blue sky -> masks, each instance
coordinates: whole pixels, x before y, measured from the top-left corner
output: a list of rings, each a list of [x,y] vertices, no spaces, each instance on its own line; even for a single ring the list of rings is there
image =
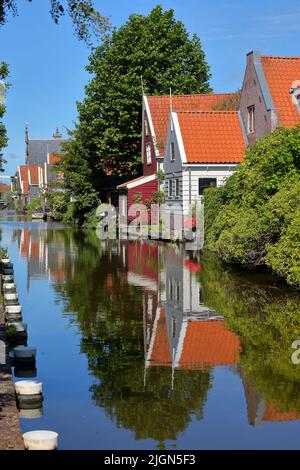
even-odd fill
[[[19,16],[11,19],[4,27],[0,28],[0,60],[9,63],[11,75],[10,80],[12,85],[7,96],[7,112],[5,120],[10,141],[9,146],[5,151],[5,156],[8,161],[5,174],[14,174],[18,164],[23,163],[25,158],[24,131],[25,123],[29,124],[29,130],[31,138],[46,138],[52,135],[57,125],[65,134],[64,127],[71,128],[76,117],[76,100],[81,100],[84,95],[84,87],[90,77],[85,71],[89,53],[87,47],[74,36],[71,22],[65,17],[57,27],[52,21],[49,14],[49,0],[33,0],[31,4],[23,0],[19,0]],[[166,9],[174,8],[177,18],[183,21],[188,31],[199,35],[213,76],[211,82],[215,92],[235,91],[241,84],[245,66],[245,54],[251,50],[258,49],[267,55],[300,55],[300,7],[299,0],[292,0],[288,2],[281,0],[253,0],[249,2],[239,0],[168,0],[159,2],[155,0],[96,0],[95,4],[104,16],[109,16],[113,25],[120,26],[131,13],[147,13],[159,3]]]

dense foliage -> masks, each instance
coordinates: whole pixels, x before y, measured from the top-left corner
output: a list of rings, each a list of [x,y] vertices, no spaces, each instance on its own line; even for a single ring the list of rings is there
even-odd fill
[[[3,171],[3,165],[5,161],[3,157],[2,149],[6,146],[8,142],[5,125],[4,124],[2,120],[3,117],[5,112],[5,103],[1,101],[1,89],[0,92],[0,171]],[[5,86],[4,83],[8,76],[8,66],[4,63],[0,63],[0,86]],[[5,96],[5,92],[3,88],[3,90]]]
[[[75,33],[79,39],[83,40],[90,44],[92,36],[98,37],[107,31],[108,24],[107,19],[101,16],[101,14],[95,9],[93,0],[50,0],[50,13],[56,25],[59,21],[59,19],[67,13],[70,17],[74,25]],[[17,13],[17,0],[0,0],[0,26],[4,24],[7,20],[8,12],[15,16]],[[33,0],[28,0],[26,1],[30,2]]]
[[[299,234],[300,208],[300,126],[293,129],[278,128],[274,133],[266,136],[248,149],[245,160],[236,172],[226,183],[223,188],[215,188],[207,190],[205,196],[206,226],[206,247],[217,252],[220,257],[228,262],[251,266],[265,265],[281,276],[285,278],[290,285],[300,288],[300,238]]]
[[[211,91],[209,84],[209,70],[199,39],[195,34],[191,39],[182,22],[175,20],[173,9],[165,12],[159,5],[147,16],[137,14],[131,15],[128,21],[118,29],[114,30],[92,54],[87,70],[93,76],[86,88],[86,96],[82,103],[78,103],[79,123],[71,134],[72,140],[66,145],[67,155],[62,159],[61,170],[65,174],[66,188],[82,201],[89,198],[89,205],[97,201],[95,196],[105,186],[108,175],[121,176],[130,176],[137,175],[141,166],[142,94],[142,82],[146,94],[168,94],[171,87],[174,94],[183,93],[206,93]]]

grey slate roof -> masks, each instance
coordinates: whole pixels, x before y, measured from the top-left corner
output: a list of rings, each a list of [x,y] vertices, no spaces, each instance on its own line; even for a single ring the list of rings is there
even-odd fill
[[[29,156],[28,161],[29,164],[42,164],[47,162],[47,153],[58,153],[62,151],[61,147],[61,143],[67,141],[67,139],[50,139],[48,140],[29,140],[28,143]]]

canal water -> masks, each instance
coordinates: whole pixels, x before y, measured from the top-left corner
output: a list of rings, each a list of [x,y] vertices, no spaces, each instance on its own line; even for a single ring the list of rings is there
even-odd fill
[[[44,404],[39,417],[29,419],[26,411],[21,420],[22,432],[41,428],[59,432],[59,449],[300,449],[300,366],[292,363],[292,343],[300,337],[300,295],[282,286],[267,274],[237,271],[224,267],[210,255],[200,257],[177,246],[150,242],[101,242],[94,233],[78,231],[55,224],[16,222],[0,222],[1,246],[7,246],[15,268],[15,276],[24,320],[28,325],[28,345],[37,347],[37,370],[32,372],[44,385]],[[20,380],[22,372],[15,370],[15,380]]]

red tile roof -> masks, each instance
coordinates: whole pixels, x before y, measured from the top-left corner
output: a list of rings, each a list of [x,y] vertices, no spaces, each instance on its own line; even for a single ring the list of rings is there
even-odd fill
[[[273,402],[269,402],[266,404],[265,413],[264,411],[263,421],[272,422],[283,422],[299,420],[300,418],[300,414],[295,410],[294,410],[287,412],[283,412],[279,411],[276,405],[277,404]]]
[[[181,112],[177,113],[187,160],[188,163],[239,163],[244,159],[246,148],[246,143],[240,119],[238,112],[232,111],[212,111],[208,112]]]
[[[19,172],[21,181],[28,181],[28,166],[26,165],[20,165],[19,168]]]
[[[294,103],[290,94],[290,90],[293,82],[300,79],[300,57],[288,57],[262,56],[261,61],[267,82],[274,104],[278,111],[279,115],[279,124],[286,127],[292,127],[300,123],[300,114],[295,103]]]
[[[144,184],[146,180],[150,177],[154,175],[143,175],[125,182],[117,186],[117,189],[127,189],[129,184],[130,185],[136,183]]]
[[[240,349],[240,342],[238,337],[233,333],[227,329],[223,321],[189,321],[187,327],[181,357],[179,363],[179,368],[184,369],[200,369],[206,366],[232,365],[237,363]]]
[[[165,95],[163,96],[148,96],[147,98],[155,133],[156,141],[160,156],[164,157],[170,114],[170,95]],[[172,100],[172,106],[174,111],[207,111],[212,110],[219,105],[234,95],[232,94],[212,94],[208,95],[200,94],[195,94],[193,95],[173,95]]]

